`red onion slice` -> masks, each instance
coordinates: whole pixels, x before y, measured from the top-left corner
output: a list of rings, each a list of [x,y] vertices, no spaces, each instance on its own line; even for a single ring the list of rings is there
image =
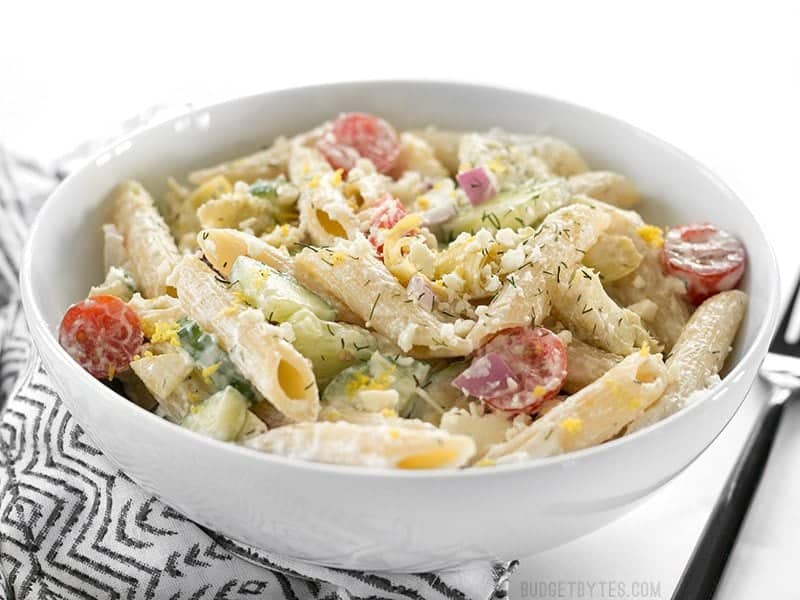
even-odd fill
[[[469,367],[452,381],[452,385],[469,395],[479,398],[491,398],[515,392],[519,388],[519,384],[507,362],[497,353],[488,353],[474,359]]]
[[[459,173],[456,178],[460,186],[465,192],[472,205],[476,206],[494,196],[496,192],[488,173],[483,167],[478,167]]]
[[[435,295],[432,289],[423,275],[416,273],[409,281],[407,285],[407,297],[417,303],[428,311],[432,311],[434,304]]]

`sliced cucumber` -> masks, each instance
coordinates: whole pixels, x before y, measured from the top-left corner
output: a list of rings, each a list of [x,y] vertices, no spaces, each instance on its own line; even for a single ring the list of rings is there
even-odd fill
[[[424,385],[429,369],[429,365],[407,357],[391,357],[374,352],[368,361],[356,364],[343,370],[332,380],[323,393],[323,401],[333,404],[347,405],[360,410],[374,411],[389,407],[403,417],[407,417],[413,408],[417,388]]]
[[[455,407],[463,408],[467,406],[467,397],[458,389],[452,385],[452,380],[470,365],[468,361],[458,361],[437,370],[429,374],[424,389],[427,396],[418,395],[409,413],[409,418],[415,418],[430,422],[438,426],[442,414]]]
[[[289,317],[288,321],[292,326],[295,338],[292,343],[297,350],[311,361],[318,385],[321,390],[342,370],[359,361],[366,361],[377,348],[377,339],[367,330],[358,326],[322,320],[307,308],[302,308]]]
[[[245,424],[248,413],[248,403],[244,396],[232,387],[229,386],[209,397],[200,404],[194,407],[181,423],[183,427],[221,441],[231,441],[237,439]]]
[[[202,330],[198,323],[185,317],[179,321],[178,335],[181,346],[193,360],[196,366],[211,383],[215,389],[221,390],[228,386],[233,387],[251,402],[258,402],[261,398],[252,386],[237,370],[224,350],[218,345],[214,336]]]
[[[336,311],[325,301],[302,286],[291,276],[280,272],[256,260],[246,256],[239,256],[234,263],[230,278],[251,304],[261,309],[270,321],[283,322],[303,307],[308,309],[321,319],[331,321],[336,319]]]
[[[282,175],[277,178],[270,180],[259,179],[250,185],[249,192],[254,196],[269,201],[275,205],[283,208],[291,206],[296,202],[299,192],[295,186],[287,181],[285,177]]]
[[[571,196],[563,180],[558,179],[544,180],[532,179],[516,187],[502,191],[484,203],[460,211],[458,215],[449,221],[443,226],[445,234],[451,239],[463,232],[474,233],[483,228],[493,232],[503,228],[519,229],[526,226],[532,226],[536,224],[551,212],[569,203]]]
[[[249,192],[252,196],[262,199],[268,203],[269,211],[278,223],[287,223],[297,219],[296,203],[299,195],[299,190],[282,175],[275,179],[269,180],[260,179],[250,185]]]

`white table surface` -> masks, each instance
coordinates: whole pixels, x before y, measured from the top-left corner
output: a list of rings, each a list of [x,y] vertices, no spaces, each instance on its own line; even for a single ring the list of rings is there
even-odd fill
[[[213,11],[194,3],[30,3],[0,7],[0,141],[15,151],[54,159],[80,141],[112,129],[120,121],[154,104],[207,101],[276,88],[327,81],[379,78],[444,78],[504,85],[562,97],[623,118],[681,147],[720,174],[747,202],[775,244],[781,265],[785,294],[800,265],[796,248],[800,197],[796,186],[800,124],[800,47],[791,3],[760,2],[745,10],[729,3],[582,3],[435,3],[415,0],[389,4],[348,2],[265,4],[226,2]],[[511,598],[669,598],[764,395],[758,384],[735,419],[704,455],[645,504],[609,526],[561,548],[524,559],[511,584]],[[800,476],[800,406],[788,410],[768,471],[742,531],[717,597],[736,599],[792,597],[800,551]]]

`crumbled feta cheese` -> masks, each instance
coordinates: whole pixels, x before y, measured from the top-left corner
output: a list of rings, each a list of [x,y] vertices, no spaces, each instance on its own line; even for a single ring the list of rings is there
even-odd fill
[[[464,319],[457,319],[454,324],[455,332],[458,335],[462,337],[466,337],[469,332],[471,331],[475,324],[474,320]]]
[[[510,248],[516,245],[517,241],[517,236],[513,230],[509,228],[501,228],[495,235],[496,241],[505,247]]]
[[[356,401],[366,410],[370,412],[379,412],[388,409],[395,409],[399,401],[399,395],[397,390],[391,389],[385,390],[361,390],[356,395]]]
[[[475,239],[479,246],[479,249],[488,249],[494,240],[492,233],[486,229],[480,229],[475,235]]]
[[[525,251],[523,246],[518,246],[510,250],[503,254],[500,263],[500,273],[509,273],[520,268],[525,261]]]
[[[408,248],[408,258],[413,265],[427,277],[430,279],[434,277],[436,255],[419,239],[415,237],[409,241]]]
[[[410,351],[414,344],[414,337],[418,326],[413,323],[409,323],[400,334],[398,338],[398,345],[403,352],[407,352]]]
[[[442,276],[442,280],[445,286],[457,292],[461,292],[463,290],[465,282],[458,274],[454,273],[448,273]]]
[[[484,286],[485,290],[489,292],[494,292],[500,289],[501,285],[501,281],[496,275],[492,274],[492,275],[488,277]]]

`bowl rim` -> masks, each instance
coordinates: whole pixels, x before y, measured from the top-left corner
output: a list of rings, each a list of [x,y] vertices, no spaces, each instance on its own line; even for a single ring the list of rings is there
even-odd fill
[[[36,214],[24,246],[20,269],[20,291],[23,308],[29,327],[38,334],[31,337],[46,344],[71,377],[83,377],[98,395],[105,396],[105,400],[140,412],[144,423],[149,419],[157,427],[167,428],[174,435],[186,436],[186,443],[204,443],[241,456],[249,460],[263,460],[278,467],[302,469],[327,475],[398,479],[434,479],[503,477],[518,471],[530,471],[612,453],[679,420],[691,418],[699,406],[727,393],[749,364],[757,360],[756,353],[772,336],[777,325],[780,294],[778,262],[773,248],[761,225],[747,205],[719,176],[698,160],[670,143],[618,117],[554,96],[512,87],[434,78],[428,79],[411,79],[354,80],[297,86],[255,93],[190,107],[186,111],[146,125],[110,142],[91,156],[52,190]],[[220,110],[227,106],[285,93],[302,94],[357,86],[415,86],[459,88],[465,92],[507,93],[541,99],[607,121],[673,153],[699,171],[723,193],[740,204],[755,225],[764,247],[769,286],[766,297],[765,318],[760,324],[753,342],[720,382],[705,390],[699,400],[649,427],[595,446],[555,456],[494,465],[490,468],[417,470],[383,469],[313,462],[261,452],[236,444],[215,440],[184,428],[137,406],[90,375],[75,362],[58,343],[57,338],[47,325],[34,294],[32,278],[33,242],[49,209],[56,203],[55,199],[101,157],[111,149],[156,129],[167,129],[177,121],[204,111]],[[744,396],[724,426],[704,447],[709,446],[738,411]]]

